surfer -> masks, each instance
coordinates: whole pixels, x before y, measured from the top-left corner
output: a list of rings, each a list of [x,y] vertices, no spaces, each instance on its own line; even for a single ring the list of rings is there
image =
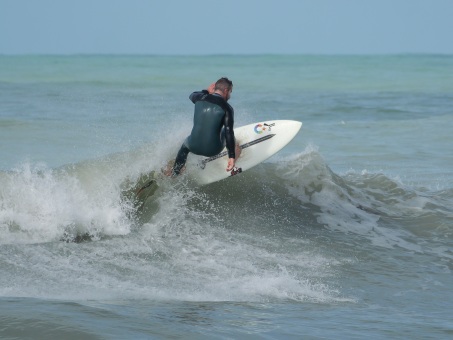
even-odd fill
[[[174,177],[180,174],[187,160],[188,154],[191,152],[195,154],[210,157],[219,154],[226,145],[229,159],[228,160],[226,171],[231,171],[235,166],[235,162],[241,151],[239,145],[236,145],[233,128],[234,122],[234,110],[227,102],[230,98],[233,87],[232,81],[224,77],[211,84],[207,89],[200,91],[193,92],[189,98],[195,104],[194,113],[194,124],[190,135],[186,138],[177,155],[171,173],[166,173]]]

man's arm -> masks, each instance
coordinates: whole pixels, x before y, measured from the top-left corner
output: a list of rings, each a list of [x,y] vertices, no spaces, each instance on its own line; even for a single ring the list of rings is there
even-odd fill
[[[228,156],[229,158],[227,166],[226,171],[230,171],[234,168],[235,164],[235,145],[236,147],[234,132],[233,128],[234,124],[234,119],[233,114],[231,111],[227,110],[225,114],[224,124],[225,128],[225,137],[226,145],[228,152]]]
[[[190,100],[194,103],[202,99],[208,94],[213,94],[214,92],[215,83],[212,83],[208,88],[200,91],[193,92],[189,97]]]
[[[207,95],[209,94],[208,90],[203,90],[201,91],[197,91],[192,93],[189,97],[189,98],[194,104],[198,101],[202,99]]]

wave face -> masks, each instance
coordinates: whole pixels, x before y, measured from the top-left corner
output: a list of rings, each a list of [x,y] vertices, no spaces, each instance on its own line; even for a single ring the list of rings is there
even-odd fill
[[[149,171],[149,159],[153,170],[160,170],[165,156],[145,154],[140,150],[109,156],[105,158],[53,169],[40,165],[25,164],[15,170],[0,173],[0,234],[2,275],[0,279],[1,295],[54,298],[134,298],[227,301],[268,301],[286,299],[301,301],[328,302],[355,301],[356,296],[341,288],[339,276],[353,264],[374,257],[372,266],[379,266],[382,254],[400,256],[411,254],[425,256],[425,261],[441,261],[451,270],[453,254],[449,245],[453,237],[450,225],[453,191],[449,189],[434,192],[421,188],[408,187],[395,178],[390,178],[381,173],[349,172],[339,176],[330,169],[315,146],[309,146],[303,151],[258,166],[238,176],[200,188],[191,182],[189,173],[175,180],[165,179],[160,181],[159,188],[139,212],[121,193],[133,186],[140,176]],[[403,258],[401,266],[410,266]]]

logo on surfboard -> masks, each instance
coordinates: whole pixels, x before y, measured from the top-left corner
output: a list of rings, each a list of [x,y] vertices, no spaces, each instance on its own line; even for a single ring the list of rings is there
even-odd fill
[[[275,126],[275,123],[270,124],[264,123],[263,124],[259,123],[254,128],[255,133],[260,134],[267,130],[270,131],[271,131],[271,127]]]

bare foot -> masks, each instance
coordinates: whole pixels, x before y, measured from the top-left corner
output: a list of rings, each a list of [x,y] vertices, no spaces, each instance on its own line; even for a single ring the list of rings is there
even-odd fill
[[[168,177],[172,177],[173,176],[173,172],[174,160],[170,160],[167,164],[166,167],[161,169],[161,170],[163,174],[164,175]],[[180,174],[181,174],[186,170],[186,166],[185,166],[180,170]]]
[[[170,160],[167,164],[166,167],[161,169],[162,172],[165,176],[170,177],[172,176],[173,170],[174,160]]]

